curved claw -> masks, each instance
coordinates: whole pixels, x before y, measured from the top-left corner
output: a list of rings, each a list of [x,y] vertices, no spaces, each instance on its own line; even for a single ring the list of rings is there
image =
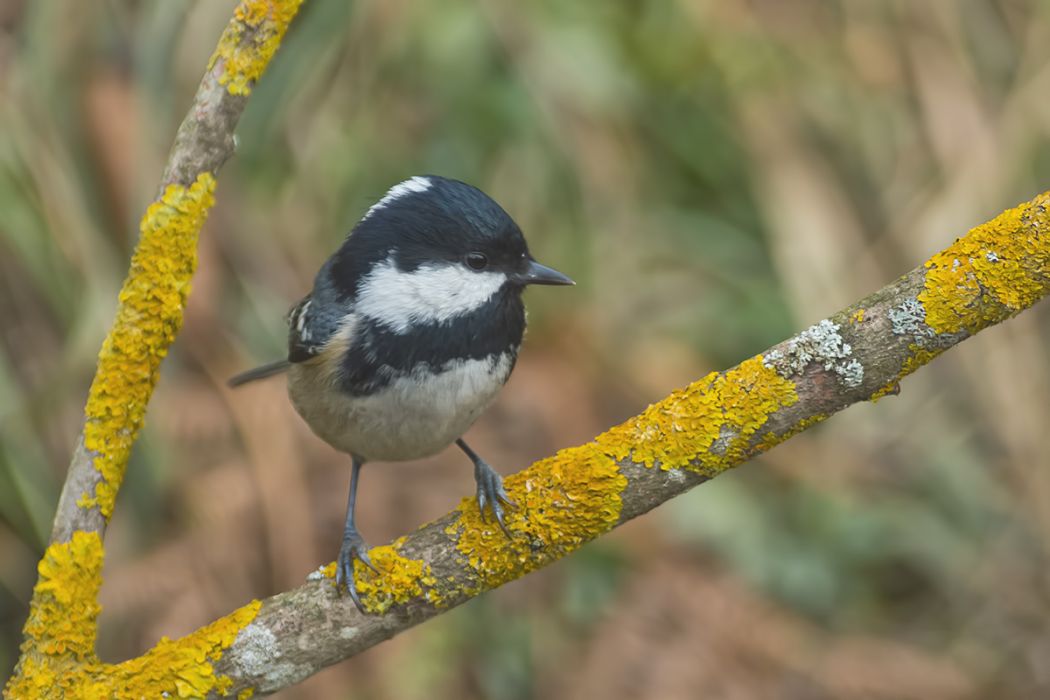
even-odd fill
[[[361,536],[355,531],[346,531],[344,536],[337,561],[336,570],[336,587],[344,586],[352,601],[361,613],[367,614],[357,591],[354,576],[354,560],[358,559],[374,572],[379,573],[368,557],[368,547]]]
[[[486,505],[490,508],[500,528],[508,538],[513,539],[513,536],[506,525],[504,517],[504,505],[511,507],[517,507],[516,503],[510,499],[503,485],[501,476],[490,466],[480,459],[476,464],[475,475],[477,486],[477,501],[482,521],[487,520],[486,513]]]

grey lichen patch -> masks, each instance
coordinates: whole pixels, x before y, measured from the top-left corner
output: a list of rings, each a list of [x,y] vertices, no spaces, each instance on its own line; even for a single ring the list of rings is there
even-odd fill
[[[855,388],[862,383],[864,375],[863,365],[852,354],[852,347],[842,339],[839,325],[829,320],[825,319],[789,340],[781,347],[766,354],[763,363],[785,378],[792,378],[802,374],[809,365],[815,363],[836,374],[840,382],[849,388]]]
[[[273,664],[266,674],[261,689],[265,690],[285,688],[301,681],[315,672],[316,668],[310,664],[298,664],[287,662]]]
[[[732,443],[738,436],[739,432],[731,426],[727,424],[721,426],[720,433],[717,439],[714,441],[709,449],[711,453],[720,456],[724,456]]]
[[[845,385],[852,388],[858,386],[862,383],[864,376],[864,368],[855,357],[844,364],[835,365],[834,370],[839,376]]]
[[[664,472],[668,480],[677,483],[682,483],[686,481],[686,476],[689,472],[683,469],[671,469]]]
[[[241,630],[229,652],[227,658],[240,672],[239,676],[257,678],[267,673],[273,663],[281,654],[275,634],[269,628],[257,623],[251,623]]]
[[[893,333],[898,336],[907,335],[912,336],[918,341],[935,336],[935,332],[926,322],[926,312],[922,303],[913,297],[909,297],[899,305],[890,309],[888,313],[892,326]]]
[[[255,621],[242,629],[223,661],[229,664],[235,677],[247,681],[261,692],[267,692],[289,686],[316,672],[316,667],[309,663],[296,663],[286,658],[283,647],[273,630]]]

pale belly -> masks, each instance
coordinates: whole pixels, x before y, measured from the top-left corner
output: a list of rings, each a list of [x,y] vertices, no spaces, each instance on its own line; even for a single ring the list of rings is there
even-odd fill
[[[421,458],[437,453],[460,437],[489,405],[505,382],[513,363],[513,355],[501,355],[498,361],[472,360],[453,363],[443,372],[430,375],[418,372],[411,376],[396,379],[374,394],[367,396],[351,396],[334,390],[326,384],[331,380],[320,371],[319,366],[306,363],[292,365],[289,374],[289,394],[296,409],[315,433],[335,448],[368,461],[401,461]]]

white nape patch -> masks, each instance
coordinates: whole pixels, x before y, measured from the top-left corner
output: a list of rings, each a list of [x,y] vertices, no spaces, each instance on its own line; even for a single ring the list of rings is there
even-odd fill
[[[374,213],[386,207],[394,201],[410,193],[419,193],[428,190],[432,185],[429,178],[421,176],[416,176],[397,184],[390,188],[387,192],[377,203],[370,207],[362,218],[362,222]]]
[[[355,304],[355,311],[384,325],[398,334],[406,333],[414,323],[441,322],[477,309],[494,295],[506,281],[506,274],[497,272],[476,272],[456,263],[425,264],[410,273],[398,270],[392,257],[375,266],[361,281]]]

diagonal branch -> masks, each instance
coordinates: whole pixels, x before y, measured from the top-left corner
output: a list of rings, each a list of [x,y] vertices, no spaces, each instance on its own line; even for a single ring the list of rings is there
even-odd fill
[[[509,514],[508,525],[516,537],[510,543],[493,523],[482,521],[473,499],[465,499],[457,510],[370,554],[380,574],[357,566],[358,587],[372,615],[360,615],[348,598],[338,596],[330,580],[332,564],[302,587],[264,600],[255,619],[242,630],[216,667],[233,681],[232,688],[269,693],[296,682],[324,667],[353,655],[472,598],[559,559],[594,538],[775,445],[849,405],[898,392],[898,381],[958,342],[1025,309],[1050,292],[1050,193],[1045,193],[975,229],[892,284],[776,346],[724,372],[710,374],[585,445],[564,450],[505,480],[507,489],[519,506]]]

